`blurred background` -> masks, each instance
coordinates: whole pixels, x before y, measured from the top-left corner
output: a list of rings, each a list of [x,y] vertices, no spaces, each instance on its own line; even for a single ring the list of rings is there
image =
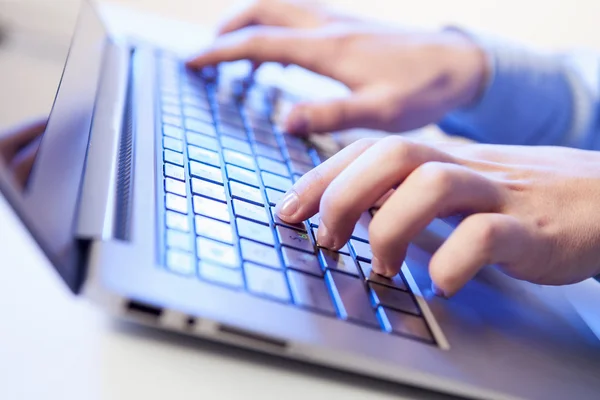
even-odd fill
[[[479,31],[521,41],[528,44],[551,50],[560,50],[572,48],[590,48],[600,51],[600,29],[597,24],[600,13],[600,2],[592,0],[452,0],[324,0],[329,3],[361,14],[368,17],[386,16],[387,20],[410,26],[434,28],[450,24],[463,26]],[[0,100],[0,130],[38,112],[47,112],[48,100],[56,89],[52,78],[60,74],[67,50],[65,37],[74,23],[77,0],[0,0]],[[106,3],[117,4],[191,23],[213,25],[219,21],[222,10],[235,4],[236,0],[219,0],[217,4],[199,0],[114,0]],[[188,37],[180,40],[194,40]]]

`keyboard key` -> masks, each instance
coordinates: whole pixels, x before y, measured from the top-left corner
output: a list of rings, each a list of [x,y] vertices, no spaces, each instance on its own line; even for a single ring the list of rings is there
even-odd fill
[[[266,193],[268,201],[271,206],[275,206],[283,197],[285,193],[280,191],[275,190],[270,188],[266,188]]]
[[[303,223],[291,224],[293,223],[288,223],[279,218],[276,214],[273,207],[271,207],[271,214],[273,218],[274,223],[277,225],[285,226],[286,227],[291,228],[302,231],[306,231],[306,227]]]
[[[313,167],[310,165],[299,162],[295,160],[290,160],[290,168],[293,174],[295,174],[301,176],[305,174],[310,171]]]
[[[324,249],[319,249],[319,255],[324,268],[341,271],[358,277],[359,273],[355,263],[352,257],[347,255],[342,254],[332,251]]]
[[[164,167],[164,173],[165,177],[168,177],[183,181],[184,179],[185,181],[185,171],[183,167],[168,163],[165,163],[163,169]]]
[[[172,193],[185,197],[187,193],[186,191],[186,187],[185,183],[180,181],[169,178],[165,178],[165,188],[166,192]]]
[[[240,264],[234,247],[232,246],[201,237],[197,237],[197,250],[199,259],[203,261],[207,261],[227,267],[232,268],[239,268]]]
[[[371,288],[371,294],[374,305],[380,305],[401,311],[413,314],[420,314],[419,308],[410,293],[387,286],[380,285],[375,283],[369,283],[369,287]]]
[[[214,137],[216,137],[216,131],[214,125],[211,123],[190,118],[185,118],[185,125],[186,129],[195,132]]]
[[[364,286],[361,280],[355,277],[335,271],[328,271],[326,274],[326,279],[329,285],[340,316],[345,319],[379,328],[380,326],[375,314]]]
[[[168,149],[181,153],[183,152],[183,142],[180,140],[170,137],[163,137],[163,148]]]
[[[314,309],[329,314],[335,315],[336,312],[324,280],[297,271],[289,270],[287,274],[291,290],[294,303],[300,306]]]
[[[264,204],[263,197],[260,190],[254,187],[246,185],[231,180],[230,185],[231,193],[232,197],[259,204],[262,206]]]
[[[188,145],[188,159],[193,160],[207,164],[217,167],[221,167],[221,161],[218,153],[202,148],[194,146]]]
[[[383,323],[387,331],[402,335],[410,336],[419,339],[429,342],[434,342],[433,336],[431,334],[424,319],[416,316],[407,314],[384,308],[380,308],[380,314],[384,323]]]
[[[164,136],[165,136],[180,140],[183,140],[184,132],[183,130],[174,126],[170,125],[163,125],[163,132]]]
[[[253,293],[259,295],[264,296],[283,301],[290,301],[290,296],[285,277],[282,271],[278,271],[250,263],[244,263],[244,269],[248,290]]]
[[[183,214],[187,214],[188,208],[187,198],[175,195],[171,193],[166,193],[165,205],[168,210],[176,211]]]
[[[287,247],[282,247],[281,250],[283,255],[284,263],[287,268],[291,268],[322,277],[324,273],[316,255],[310,254]]]
[[[369,212],[365,212],[361,214],[361,215],[358,221],[352,234],[352,237],[355,238],[360,239],[364,241],[369,242],[369,236],[368,232],[369,226],[371,219]]]
[[[302,138],[288,134],[287,134],[282,135],[282,136],[287,147],[290,148],[295,148],[303,152],[307,152],[308,147],[307,147],[305,142]]]
[[[278,225],[276,227],[277,233],[279,240],[282,245],[305,251],[310,253],[314,253],[314,247],[308,233],[295,230],[284,227]]]
[[[179,97],[177,96],[167,94],[163,94],[162,96],[161,94],[161,102],[163,105],[176,106],[180,106],[180,104]]]
[[[269,225],[269,219],[264,206],[259,206],[245,202],[234,198],[233,203],[233,207],[235,215],[266,224]]]
[[[255,167],[254,159],[252,157],[245,154],[233,151],[228,149],[224,149],[223,154],[224,158],[227,163],[231,164],[247,169],[254,171]]]
[[[190,253],[184,252],[177,250],[167,250],[166,260],[167,268],[171,271],[180,274],[186,275],[190,275],[194,274],[195,270],[195,264],[192,256]]]
[[[181,111],[179,106],[178,105],[168,104],[163,104],[162,108],[162,112],[166,114],[170,114],[172,115],[179,116],[181,115]]]
[[[187,216],[171,211],[166,211],[166,224],[168,228],[184,232],[189,232],[190,230],[189,221]]]
[[[210,107],[208,102],[205,97],[196,93],[191,93],[190,91],[186,91],[182,97],[182,102],[184,107],[189,106],[199,108],[203,108],[207,109]]]
[[[265,144],[263,145],[274,147],[278,147],[279,145],[276,138],[273,133],[268,133],[261,131],[254,130],[252,133],[253,140],[258,143]]]
[[[271,188],[286,192],[292,187],[292,183],[290,179],[275,175],[268,172],[262,171],[261,174],[264,185]]]
[[[175,152],[171,150],[164,150],[163,155],[163,160],[166,162],[181,166],[183,166],[184,160],[183,155],[180,153]]]
[[[287,177],[291,176],[290,175],[286,165],[280,162],[272,160],[271,159],[260,156],[256,158],[258,165],[261,170],[271,172],[275,174]]]
[[[260,186],[256,173],[233,165],[228,164],[226,165],[227,173],[229,178],[240,182],[258,187]]]
[[[192,192],[218,201],[226,202],[226,196],[224,187],[220,185],[196,178],[191,178],[192,188]]]
[[[257,155],[259,155],[267,157],[273,159],[277,161],[284,162],[284,159],[282,155],[280,150],[276,148],[264,145],[260,143],[256,143],[254,146]]]
[[[275,245],[272,231],[270,227],[246,220],[245,219],[237,218],[237,224],[238,232],[239,236],[244,238],[249,239],[263,243],[271,246]]]
[[[353,239],[351,239],[350,242],[353,249],[357,257],[361,261],[366,261],[370,262],[372,258],[372,251],[370,245],[367,243]]]
[[[198,265],[199,273],[200,277],[208,281],[238,289],[243,287],[243,281],[242,270],[223,267],[209,262],[200,261]]]
[[[190,175],[208,180],[213,182],[223,184],[223,178],[222,173],[220,168],[216,168],[211,166],[193,161],[189,162]]]
[[[225,123],[221,123],[219,128],[219,132],[220,134],[230,136],[247,142],[248,140],[248,136],[244,128],[243,128],[236,126],[229,125]]]
[[[293,174],[292,179],[294,183],[298,181],[302,176],[297,174]]]
[[[276,268],[281,268],[279,257],[277,251],[272,247],[252,242],[246,239],[241,239],[240,242],[242,256],[244,260]]]
[[[212,123],[213,119],[209,104],[206,103],[207,108],[201,108],[187,105],[183,108],[183,112],[184,116],[202,121],[209,123]]]
[[[303,150],[291,147],[292,148],[287,148],[290,159],[296,161],[306,164],[310,165],[314,165],[314,164],[309,154],[306,150]]]
[[[170,229],[166,229],[166,243],[168,248],[174,248],[190,252],[193,250],[192,244],[191,237],[188,233],[184,233]]]
[[[202,134],[191,132],[187,132],[186,136],[188,144],[196,146],[215,151],[219,151],[218,143],[216,139]]]
[[[232,244],[233,242],[233,234],[231,225],[226,223],[202,216],[196,215],[195,218],[195,230],[197,235],[202,236],[225,243]]]
[[[359,265],[363,273],[364,278],[368,281],[373,282],[392,287],[407,291],[409,290],[407,286],[400,275],[401,274],[396,275],[391,279],[378,274],[372,271],[371,264],[363,261],[358,261]]]
[[[168,124],[179,128],[183,128],[183,122],[181,117],[167,114],[163,114],[162,119],[163,124]]]
[[[239,152],[248,154],[252,155],[252,151],[250,145],[246,142],[232,137],[226,136],[221,136],[221,143],[224,148],[228,148]]]
[[[222,203],[202,197],[194,196],[193,199],[193,204],[194,212],[197,214],[220,220],[226,222],[230,222],[230,216],[228,208],[226,204]]]
[[[242,128],[244,128],[244,124],[239,110],[229,108],[219,107],[217,111],[217,121],[220,123],[224,123]]]
[[[320,214],[318,213],[309,218],[309,223],[310,221],[311,226],[316,227],[318,227],[320,222]]]

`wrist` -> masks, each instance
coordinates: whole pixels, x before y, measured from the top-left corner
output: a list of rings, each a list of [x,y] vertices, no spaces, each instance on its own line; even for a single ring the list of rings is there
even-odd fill
[[[460,109],[472,107],[478,103],[485,93],[492,75],[492,62],[491,58],[483,47],[478,44],[468,33],[456,28],[447,28],[442,31],[443,37],[449,51],[447,53],[447,62],[449,69],[449,74],[455,82],[454,84],[455,88],[451,109]]]

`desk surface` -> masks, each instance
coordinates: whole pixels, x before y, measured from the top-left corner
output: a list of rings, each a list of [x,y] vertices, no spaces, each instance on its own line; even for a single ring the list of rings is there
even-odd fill
[[[8,207],[0,197],[0,252],[2,256],[0,286],[0,399],[161,399],[168,398],[189,399],[202,397],[279,399],[283,398],[341,398],[354,399],[433,398],[415,390],[358,379],[320,369],[281,361],[181,337],[141,329],[112,320],[83,300],[73,298],[59,281],[48,263]],[[486,8],[475,9],[480,2],[465,0],[451,2],[441,1],[400,2],[396,0],[363,2],[338,0],[337,4],[343,4],[371,15],[399,15],[398,21],[408,22],[411,12],[415,17],[410,23],[423,25],[450,22],[464,23],[477,27],[487,26],[489,30],[543,45],[565,46],[579,44],[600,48],[600,35],[588,36],[597,25],[588,17],[600,15],[598,2],[576,1],[569,2],[581,15],[580,22],[566,30],[561,14],[575,12],[561,1],[532,1],[518,7],[515,1],[485,2]],[[181,49],[196,45],[188,27],[161,22],[149,17],[140,25],[123,24],[123,12],[110,8],[115,29],[135,30],[167,44],[175,34]],[[172,0],[167,3],[155,0],[145,2],[144,6],[153,11],[192,21],[211,23],[229,1],[218,1],[202,12],[197,1]],[[58,68],[52,61],[34,61],[18,56],[1,60],[33,69]],[[4,99],[0,99],[1,115],[19,115]],[[540,17],[540,23],[523,20],[523,13]],[[190,18],[189,9],[197,10],[198,17]],[[122,2],[138,6],[141,2],[130,0]],[[430,21],[425,17],[433,5]],[[503,28],[512,21],[511,32]],[[495,11],[503,3],[504,13]]]

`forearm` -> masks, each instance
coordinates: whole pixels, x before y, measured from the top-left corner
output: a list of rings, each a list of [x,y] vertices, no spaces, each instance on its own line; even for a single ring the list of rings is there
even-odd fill
[[[572,55],[568,57],[544,54],[510,44],[483,40],[482,45],[487,53],[491,69],[490,79],[482,96],[471,108],[458,110],[447,115],[438,125],[449,134],[465,136],[481,142],[508,144],[547,145],[561,145],[583,148],[600,148],[600,139],[596,139],[598,135],[598,124],[596,116],[598,101],[598,75],[599,71],[598,58],[581,55]]]

